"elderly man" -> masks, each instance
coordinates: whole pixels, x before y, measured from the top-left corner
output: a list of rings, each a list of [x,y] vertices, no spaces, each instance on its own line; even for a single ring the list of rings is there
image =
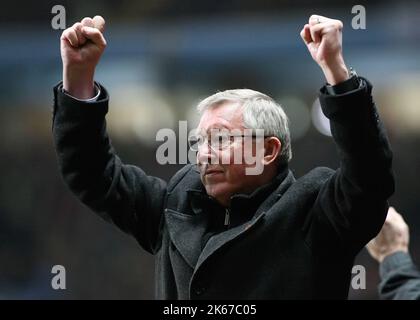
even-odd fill
[[[101,216],[133,236],[144,249],[156,256],[156,298],[161,299],[342,299],[347,297],[354,257],[365,244],[378,233],[384,221],[388,207],[387,198],[393,193],[394,185],[391,169],[392,153],[372,99],[370,82],[347,70],[342,53],[342,22],[313,14],[303,28],[301,35],[313,59],[318,63],[328,82],[320,91],[320,100],[324,113],[329,119],[341,162],[340,169],[317,168],[296,180],[288,168],[291,152],[287,119],[281,107],[267,95],[251,90],[230,90],[213,95],[199,104],[201,116],[196,137],[191,144],[197,152],[197,164],[186,165],[167,183],[158,178],[149,176],[141,168],[123,163],[112,147],[106,131],[105,122],[109,97],[105,88],[94,81],[94,70],[106,45],[103,34],[104,22],[102,17],[86,18],[63,32],[61,39],[61,51],[63,63],[63,82],[55,87],[53,131],[60,169],[67,184],[80,200]],[[254,163],[247,161],[242,149],[247,143]],[[250,174],[248,169],[262,167],[258,174]],[[243,161],[234,161],[239,151]],[[258,129],[263,131],[262,135],[255,134]]]

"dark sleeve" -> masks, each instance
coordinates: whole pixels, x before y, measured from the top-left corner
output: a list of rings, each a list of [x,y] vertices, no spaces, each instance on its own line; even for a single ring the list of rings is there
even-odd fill
[[[387,199],[394,193],[394,181],[391,167],[392,159],[392,154],[386,134],[371,95],[372,87],[367,80],[361,78],[361,84],[359,88],[340,94],[329,95],[325,86],[321,89],[319,99],[324,114],[330,121],[331,132],[337,148],[340,162],[340,167],[323,184],[317,196],[313,210],[307,240],[309,244],[325,246],[333,243],[345,248],[351,256],[358,252],[366,243],[378,233],[384,222],[388,207]]]
[[[380,265],[380,273],[381,281],[379,287],[379,294],[381,299],[408,300],[420,300],[420,272],[414,264],[409,254],[402,252],[398,252],[386,257]]]
[[[60,171],[65,182],[72,192],[86,205],[106,220],[112,222],[125,232],[133,235],[144,249],[151,253],[157,252],[160,242],[160,233],[159,229],[166,191],[166,182],[158,178],[149,176],[136,166],[123,164],[121,160],[116,154],[106,131],[106,125],[105,116],[108,110],[109,97],[105,88],[101,86],[101,94],[96,102],[85,102],[74,99],[62,92],[60,83],[54,89],[53,123],[52,128],[55,147]]]

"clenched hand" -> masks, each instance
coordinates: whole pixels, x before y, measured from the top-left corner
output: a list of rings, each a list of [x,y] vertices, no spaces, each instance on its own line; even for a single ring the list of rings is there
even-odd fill
[[[329,84],[334,85],[346,80],[349,78],[349,74],[343,58],[342,49],[342,35],[343,23],[339,20],[333,19],[318,15],[311,15],[307,24],[305,24],[300,34],[308,49],[312,57],[321,68]]]
[[[105,25],[105,21],[100,15],[93,18],[86,17],[80,22],[76,23],[71,27],[63,31],[61,38],[61,54],[63,65],[63,88],[73,96],[80,99],[86,99],[94,96],[94,71],[106,46],[106,41],[103,35]]]

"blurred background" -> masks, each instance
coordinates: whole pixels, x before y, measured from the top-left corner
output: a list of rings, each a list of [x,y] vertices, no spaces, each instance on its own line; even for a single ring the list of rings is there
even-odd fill
[[[135,241],[94,215],[71,194],[64,184],[58,171],[51,133],[52,88],[61,78],[61,62],[58,42],[62,31],[51,28],[52,7],[58,3],[66,8],[66,25],[70,26],[85,16],[103,15],[107,23],[106,34],[108,46],[97,70],[96,79],[108,89],[111,95],[108,128],[117,152],[125,162],[139,165],[148,173],[167,180],[182,166],[157,164],[155,153],[160,143],[154,138],[160,128],[178,129],[178,120],[188,120],[190,125],[196,118],[194,107],[199,100],[217,91],[232,88],[252,88],[271,95],[283,105],[291,121],[293,158],[289,166],[299,178],[315,166],[338,167],[336,150],[316,103],[317,92],[324,82],[321,71],[311,58],[298,33],[312,13],[334,17],[344,22],[344,50],[346,62],[374,84],[374,95],[393,147],[397,189],[390,202],[405,218],[411,228],[411,252],[415,261],[420,262],[420,198],[418,193],[420,164],[420,30],[418,23],[420,16],[420,3],[416,1],[354,1],[310,0],[172,1],[168,0],[73,1],[2,2],[0,15],[0,299],[152,299],[154,282],[153,257],[142,251]],[[355,263],[365,266],[367,273],[367,290],[350,290],[350,299],[377,299],[378,266],[363,249]],[[51,269],[54,264],[66,267],[66,290],[52,290],[51,285]],[[364,5],[366,12],[366,30],[354,30],[351,25],[353,5]]]

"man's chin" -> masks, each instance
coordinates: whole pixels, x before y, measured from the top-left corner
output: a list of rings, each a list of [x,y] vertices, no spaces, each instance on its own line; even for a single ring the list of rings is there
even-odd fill
[[[208,195],[214,198],[218,199],[222,197],[226,197],[226,196],[229,192],[228,187],[227,189],[226,183],[222,182],[208,183],[208,181],[205,185],[205,188]]]

